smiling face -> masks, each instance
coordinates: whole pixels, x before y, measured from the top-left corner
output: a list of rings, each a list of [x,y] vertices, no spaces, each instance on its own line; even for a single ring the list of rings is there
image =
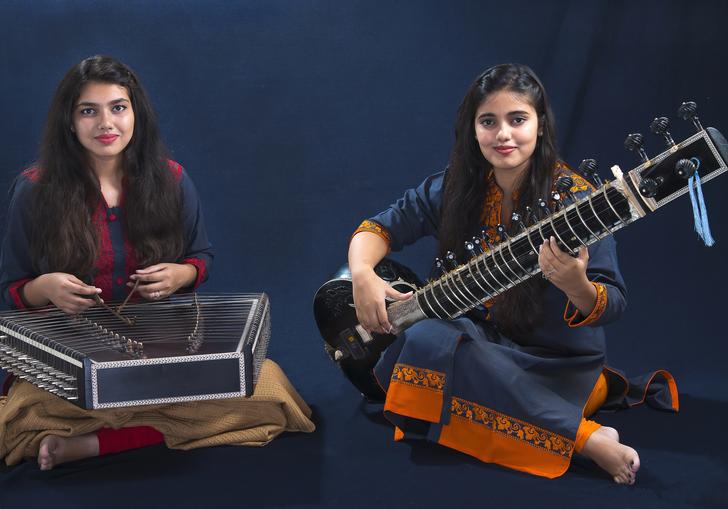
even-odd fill
[[[128,92],[126,88],[115,84],[99,82],[89,82],[83,86],[73,112],[73,129],[81,145],[85,148],[92,166],[111,162],[120,163],[121,155],[133,136],[135,118]]]
[[[475,133],[482,155],[493,166],[495,173],[508,172],[514,177],[522,174],[528,167],[536,146],[539,134],[538,114],[528,99],[526,95],[506,90],[500,90],[489,95],[486,100],[482,102],[476,111],[474,122]]]

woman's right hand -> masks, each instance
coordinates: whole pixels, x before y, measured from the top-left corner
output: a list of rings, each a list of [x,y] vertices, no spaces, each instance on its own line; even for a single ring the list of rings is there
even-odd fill
[[[95,305],[96,301],[92,296],[102,293],[101,289],[86,284],[75,276],[71,274],[57,272],[43,274],[25,285],[24,293],[28,302],[35,299],[28,299],[30,293],[52,303],[62,311],[69,314],[78,314]]]
[[[392,327],[388,319],[386,308],[385,299],[389,298],[395,300],[406,300],[412,296],[412,292],[404,293],[398,292],[376,274],[373,269],[368,267],[352,272],[352,282],[353,298],[357,317],[361,325],[370,332],[379,333],[390,333]]]

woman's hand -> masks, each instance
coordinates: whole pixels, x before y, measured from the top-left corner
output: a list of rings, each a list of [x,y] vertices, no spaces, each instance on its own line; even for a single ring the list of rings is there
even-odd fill
[[[566,294],[569,299],[584,316],[589,315],[596,304],[596,290],[588,279],[586,273],[589,257],[587,248],[582,246],[577,257],[573,257],[560,249],[553,236],[543,242],[539,250],[539,263],[543,276]]]
[[[93,297],[101,293],[101,289],[86,284],[75,276],[67,273],[56,272],[43,274],[26,284],[23,288],[23,296],[27,304],[33,307],[41,306],[50,302],[64,312],[70,314],[78,314],[95,305],[96,301]]]
[[[352,273],[353,298],[359,323],[368,331],[379,333],[389,333],[392,327],[388,319],[385,302],[385,298],[396,300],[406,300],[412,296],[412,292],[404,293],[398,292],[376,274],[372,268],[366,267]]]
[[[160,263],[136,271],[136,273],[130,276],[131,282],[126,285],[132,288],[137,280],[140,283],[136,291],[144,298],[148,300],[159,300],[165,298],[174,293],[179,289],[190,285],[194,282],[197,276],[197,270],[193,265],[187,264],[165,263]]]

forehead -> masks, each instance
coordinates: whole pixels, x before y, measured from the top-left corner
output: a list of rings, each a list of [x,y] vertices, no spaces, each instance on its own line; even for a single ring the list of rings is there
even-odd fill
[[[102,104],[121,99],[129,100],[128,92],[126,88],[116,84],[92,81],[85,84],[81,89],[77,103],[91,103]]]
[[[505,90],[501,90],[490,94],[481,103],[476,111],[476,118],[482,115],[506,115],[512,112],[525,112],[535,114],[535,110],[528,97],[522,93]]]

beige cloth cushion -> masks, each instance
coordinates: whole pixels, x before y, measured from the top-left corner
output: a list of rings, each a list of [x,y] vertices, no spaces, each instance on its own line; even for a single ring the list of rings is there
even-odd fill
[[[310,419],[311,411],[278,365],[267,359],[261,368],[253,396],[227,399],[97,410],[84,410],[29,383],[17,380],[6,397],[0,397],[0,458],[4,458],[7,465],[13,465],[28,457],[37,457],[40,441],[47,435],[76,436],[93,432],[103,427],[118,428],[136,426],[151,426],[163,434],[167,447],[184,450],[217,445],[236,445],[263,446],[284,431],[314,432],[315,426]]]

